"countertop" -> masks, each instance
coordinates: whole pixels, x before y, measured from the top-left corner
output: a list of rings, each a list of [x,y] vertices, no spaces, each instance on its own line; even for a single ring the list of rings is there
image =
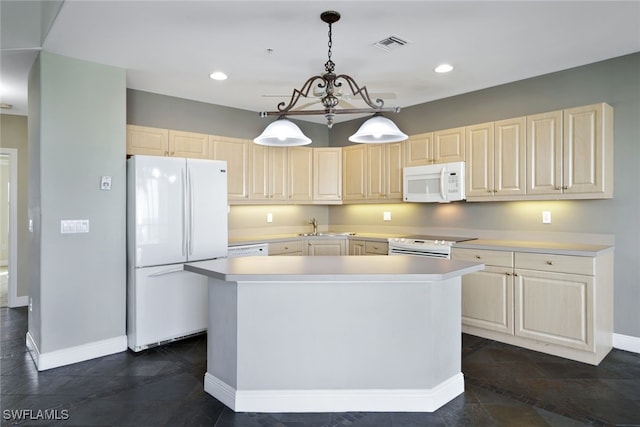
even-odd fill
[[[603,253],[614,250],[614,246],[573,243],[540,242],[536,241],[501,240],[476,239],[455,244],[454,248],[483,249],[522,252],[582,256],[596,256]]]
[[[226,258],[185,264],[183,269],[226,281],[335,281],[339,280],[405,282],[409,281],[428,282],[445,280],[484,269],[484,264],[461,261],[399,256],[378,257],[370,256],[308,256],[256,257]]]

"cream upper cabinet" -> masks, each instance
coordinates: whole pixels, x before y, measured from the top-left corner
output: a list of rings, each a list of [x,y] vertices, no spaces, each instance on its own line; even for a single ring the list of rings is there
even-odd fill
[[[189,132],[169,130],[169,156],[176,157],[182,157],[206,159],[210,158],[209,153],[210,148],[209,139],[209,135],[205,134]]]
[[[149,155],[179,157],[196,158],[200,158],[205,159],[209,158],[209,135],[197,133],[154,128],[132,125],[127,125],[127,155]]]
[[[527,195],[554,196],[558,198],[613,198],[613,108],[607,104],[600,103],[527,117],[527,162],[528,166],[527,187]]]
[[[601,103],[582,107],[567,109],[563,110],[563,190],[565,194],[590,194],[604,198],[613,198],[613,108],[607,104]]]
[[[525,130],[526,122],[525,117],[521,117],[476,125],[467,127],[466,142],[466,173],[467,201],[496,199],[505,200],[521,198],[526,194],[526,187],[525,183],[526,175],[526,153]]]
[[[433,136],[433,132],[430,132],[421,134],[411,135],[408,139],[403,142],[404,148],[404,154],[405,158],[404,162],[404,166],[415,166],[431,164],[434,162]]]
[[[528,167],[527,190],[527,195],[538,195],[561,194],[562,190],[562,151],[562,110],[527,116],[527,163]]]
[[[465,166],[466,186],[466,195],[468,200],[477,197],[483,197],[492,196],[494,192],[494,166],[495,158],[494,135],[494,122],[470,126],[466,127],[466,162]]]
[[[153,128],[134,125],[127,125],[127,144],[126,151],[127,155],[144,155],[169,156],[169,131],[166,129]]]
[[[366,200],[367,190],[366,186],[367,182],[367,153],[365,144],[359,144],[357,145],[349,146],[342,149],[343,158],[342,165],[343,170],[342,174],[343,182],[343,201],[359,201]]]
[[[323,202],[329,204],[342,201],[342,149],[339,147],[323,147],[321,148],[313,148],[313,198],[314,202]]]
[[[465,160],[465,127],[461,127],[457,128],[449,129],[434,132],[433,135],[434,145],[433,150],[434,156],[434,163],[441,163],[463,161]]]
[[[309,201],[313,200],[313,149],[308,147],[288,147],[288,185],[289,189],[288,200],[296,202],[303,201]]]
[[[368,173],[367,175],[366,196],[368,200],[398,201],[402,200],[402,169],[404,160],[403,155],[403,145],[400,141],[396,143],[376,144],[368,144],[366,152]]]
[[[210,158],[217,160],[223,160],[227,161],[228,191],[228,199],[230,203],[249,200],[249,179],[250,175],[249,148],[253,145],[252,141],[232,138],[213,136],[211,135],[209,139],[210,143]]]
[[[253,201],[280,201],[287,200],[288,195],[287,180],[287,148],[275,147],[271,147],[255,144],[250,144],[250,164],[251,166],[249,199]]]

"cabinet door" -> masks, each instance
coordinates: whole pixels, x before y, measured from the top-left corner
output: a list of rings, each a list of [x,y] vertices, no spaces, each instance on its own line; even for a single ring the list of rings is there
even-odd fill
[[[356,256],[361,256],[365,254],[365,241],[359,240],[349,240],[349,255]]]
[[[405,166],[414,166],[432,164],[434,160],[433,155],[433,135],[432,131],[427,133],[419,134],[410,136],[404,143]]]
[[[366,155],[367,163],[367,199],[373,200],[386,198],[386,188],[385,184],[386,180],[386,169],[385,165],[386,161],[385,148],[386,150],[386,144],[371,144],[366,145],[367,151]]]
[[[515,335],[540,341],[577,349],[591,351],[595,350],[593,333],[594,297],[594,276],[579,275],[519,269],[516,269],[515,294]]]
[[[245,201],[249,199],[249,178],[250,174],[249,167],[249,146],[254,145],[251,141],[214,136],[210,136],[211,157],[216,160],[226,160],[228,169],[228,198],[230,203],[241,200]]]
[[[342,149],[339,147],[313,148],[313,200],[323,202],[333,202],[342,200]]]
[[[494,178],[494,122],[480,124],[466,127],[466,192],[468,198],[492,196],[495,191]]]
[[[290,166],[289,155],[291,149],[282,147],[269,147],[268,154],[268,174],[267,178],[269,185],[269,200],[274,201],[286,201],[289,197],[289,186],[291,182],[289,179]],[[301,178],[304,178],[304,174]]]
[[[526,146],[525,135],[526,117],[510,119],[495,122],[494,127],[495,136],[494,141],[494,188],[496,196],[518,196],[526,194]]]
[[[386,144],[386,160],[385,164],[386,170],[386,183],[385,181],[387,199],[401,201],[403,194],[403,180],[402,171],[404,164],[404,144],[400,142]]]
[[[356,200],[366,200],[366,179],[367,173],[366,150],[366,144],[362,144],[343,148],[343,163],[342,161],[343,170],[342,174],[343,178],[343,200],[347,201]]]
[[[252,144],[249,148],[250,154],[250,163],[251,167],[249,197],[252,200],[258,200],[267,201],[269,197],[269,147],[256,144]]]
[[[465,127],[461,127],[434,132],[434,163],[441,163],[463,161],[465,160]]]
[[[209,135],[197,133],[169,130],[169,156],[176,157],[196,158],[205,159],[209,159]]]
[[[346,254],[346,239],[310,239],[306,240],[307,250],[306,255],[313,256],[338,256]]]
[[[308,147],[288,147],[288,174],[289,200],[296,201],[311,201],[313,198],[313,149]]]
[[[289,241],[275,242],[269,243],[269,256],[290,256],[294,255],[303,256],[303,244],[302,240],[293,240]]]
[[[486,266],[484,270],[466,275],[462,277],[462,324],[513,335],[513,279],[512,270],[504,267]]]
[[[604,104],[596,104],[588,106],[573,108],[564,110],[563,169],[563,189],[565,194],[588,193],[604,193],[607,180],[604,174],[607,172],[606,159],[611,156],[612,149],[609,153],[605,152],[605,147],[611,147],[610,143],[605,144],[605,140],[609,140],[610,126],[610,120],[604,120],[603,114],[611,112],[611,107]]]
[[[388,242],[370,241],[365,241],[364,244],[365,244],[364,249],[365,247],[364,254],[367,255],[388,255]]]
[[[527,132],[526,138],[527,154],[526,153],[527,163],[526,193],[532,195],[539,195],[562,194],[562,110],[534,115],[527,116],[526,120]]]
[[[144,155],[169,156],[168,139],[169,130],[165,129],[153,128],[133,125],[127,125],[127,144],[126,151],[127,155]]]

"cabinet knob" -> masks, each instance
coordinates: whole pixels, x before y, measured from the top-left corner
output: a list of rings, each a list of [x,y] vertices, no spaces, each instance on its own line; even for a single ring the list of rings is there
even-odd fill
[[[290,249],[286,246],[283,248],[286,250]]]
[[[507,272],[504,274],[507,276],[511,276],[511,273]]]
[[[168,156],[170,154],[168,153],[170,152],[166,151],[164,152],[165,156]]]
[[[567,186],[563,186],[562,189],[564,190],[568,190],[569,187]]]
[[[481,256],[477,255],[474,257],[477,259],[481,259]]]
[[[518,274],[514,272],[513,275],[513,276],[517,277],[518,275]]]
[[[549,260],[545,262],[547,263],[545,264],[549,265],[553,265],[553,261]]]

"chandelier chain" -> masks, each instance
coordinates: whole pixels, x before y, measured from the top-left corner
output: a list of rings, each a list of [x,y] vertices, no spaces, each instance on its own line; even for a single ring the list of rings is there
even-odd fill
[[[331,60],[332,54],[332,24],[330,21],[328,24],[329,29],[328,32],[328,60],[325,65],[325,71],[328,72],[332,72],[334,71],[335,63]]]

